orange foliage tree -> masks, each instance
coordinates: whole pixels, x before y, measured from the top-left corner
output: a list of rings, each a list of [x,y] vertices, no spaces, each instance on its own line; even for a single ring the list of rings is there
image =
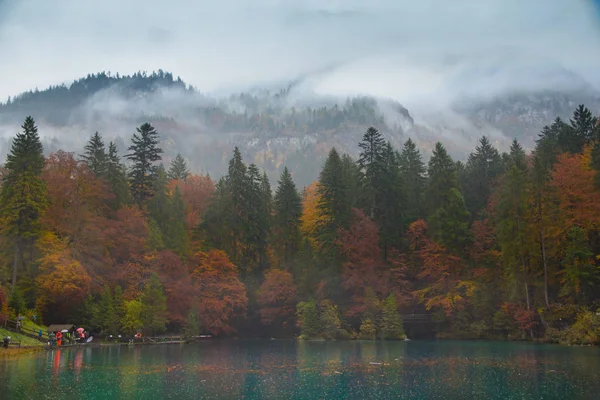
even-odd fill
[[[466,305],[467,298],[472,296],[476,285],[471,281],[461,280],[462,262],[460,258],[452,255],[442,246],[428,238],[426,234],[428,226],[424,220],[418,220],[411,224],[408,231],[411,249],[416,252],[422,264],[420,272],[417,274],[417,278],[423,281],[426,286],[413,292],[419,301],[425,304],[426,310],[441,309],[447,316],[451,316]]]
[[[258,303],[261,307],[260,312],[262,323],[266,325],[277,325],[285,330],[295,326],[296,298],[296,287],[293,280],[292,274],[287,271],[275,269],[272,269],[266,272],[264,281],[260,287],[258,293]]]
[[[245,317],[247,304],[246,289],[238,277],[238,268],[232,263],[224,252],[220,250],[211,250],[207,252],[198,252],[194,258],[195,266],[192,275],[192,281],[195,297],[195,302],[192,306],[197,307],[201,327],[214,335],[227,334],[232,334],[236,332],[232,324],[235,317]]]
[[[590,166],[590,149],[586,149],[583,154],[574,154],[564,153],[559,156],[552,171],[550,186],[555,189],[555,195],[558,201],[563,221],[556,221],[561,234],[565,234],[574,226],[585,228],[596,226],[600,223],[600,195],[594,184],[596,173]]]
[[[76,160],[72,154],[61,151],[49,156],[42,177],[46,181],[49,204],[43,219],[45,229],[53,232],[66,242],[71,250],[73,256],[86,267],[90,273],[99,272],[98,269],[107,263],[105,247],[106,243],[104,232],[105,226],[105,215],[108,210],[105,202],[110,194],[104,182],[93,174],[84,163]]]
[[[67,315],[83,301],[90,292],[91,282],[92,280],[87,272],[78,261],[74,259],[65,241],[60,239],[54,234],[47,232],[38,240],[38,246],[42,251],[43,255],[40,260],[39,274],[37,278],[38,287],[40,292],[37,301],[38,309],[46,312],[50,311],[50,315]]]
[[[301,222],[301,232],[309,241],[313,248],[318,248],[317,233],[318,227],[320,222],[323,217],[318,207],[320,197],[317,191],[319,185],[317,181],[316,181],[305,188],[302,204],[302,215],[300,220]]]

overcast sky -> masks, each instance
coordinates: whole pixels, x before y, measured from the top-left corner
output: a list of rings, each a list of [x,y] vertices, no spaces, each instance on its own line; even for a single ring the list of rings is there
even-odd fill
[[[600,87],[600,27],[598,15],[591,1],[577,0],[296,0],[172,0],[168,1],[148,0],[0,0],[0,99],[32,88],[67,82],[90,73],[104,70],[123,73],[163,68],[178,75],[204,92],[233,90],[246,86],[286,81],[300,75],[314,73],[310,83],[319,92],[342,95],[364,93],[392,97],[405,103],[448,99],[459,93],[489,95],[516,88],[543,88],[577,84]]]

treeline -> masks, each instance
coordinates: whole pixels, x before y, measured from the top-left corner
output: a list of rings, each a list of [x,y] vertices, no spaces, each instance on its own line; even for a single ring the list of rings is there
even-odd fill
[[[530,155],[515,140],[508,153],[500,153],[485,136],[464,163],[452,160],[441,143],[437,143],[427,164],[410,138],[401,149],[394,149],[375,128],[368,129],[359,145],[361,150],[358,160],[331,150],[317,181],[300,191],[285,167],[274,190],[265,174],[252,164],[246,165],[236,147],[226,175],[214,183],[210,177],[191,175],[182,156],[177,156],[167,170],[162,165],[157,131],[149,124],[139,126],[123,163],[112,142],[106,149],[100,134],[93,135],[81,156],[60,152],[44,159],[35,124],[29,117],[15,139],[4,168],[1,199],[4,295],[0,294],[4,312],[36,312],[49,322],[78,321],[104,333],[182,331],[191,336],[203,332],[216,335],[285,336],[300,334],[305,338],[404,339],[403,314],[427,314],[434,323],[427,325],[438,337],[540,339],[578,343],[598,343],[600,339],[600,235],[600,129],[597,117],[580,105],[569,122],[557,119],[543,129]]]
[[[171,73],[160,70],[151,73],[139,72],[132,75],[113,75],[109,72],[90,74],[86,77],[75,81],[69,86],[63,84],[40,90],[29,91],[8,99],[5,103],[0,104],[0,115],[26,115],[34,112],[43,120],[61,126],[72,123],[73,118],[77,118],[77,109],[100,91],[110,89],[112,95],[119,95],[126,99],[133,100],[141,95],[160,96],[161,90],[179,90],[183,100],[187,96],[196,96],[188,103],[193,104],[188,113],[202,120],[211,132],[222,133],[254,132],[263,135],[263,137],[332,131],[343,131],[356,126],[370,126],[385,127],[385,120],[374,99],[366,97],[347,99],[344,104],[329,104],[315,107],[293,106],[288,100],[291,87],[275,93],[264,91],[260,93],[239,93],[219,101],[205,97],[192,87]],[[147,118],[142,122],[174,122],[178,115],[154,115],[150,117],[135,114],[131,119]],[[396,103],[393,108],[411,121],[408,111]],[[389,127],[398,131],[399,127]],[[171,102],[171,98],[164,100]]]

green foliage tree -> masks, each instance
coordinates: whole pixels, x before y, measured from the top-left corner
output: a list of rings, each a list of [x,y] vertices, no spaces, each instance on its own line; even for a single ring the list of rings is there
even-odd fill
[[[152,125],[146,123],[137,128],[137,133],[132,136],[132,145],[127,149],[131,152],[125,156],[132,164],[129,174],[131,188],[131,192],[136,203],[141,207],[145,207],[146,203],[152,196],[152,186],[157,172],[157,168],[154,163],[161,160],[162,149],[158,148],[159,142],[159,134]]]
[[[109,199],[109,205],[113,210],[117,210],[123,206],[131,203],[131,194],[128,183],[126,167],[121,163],[121,159],[118,153],[116,145],[114,142],[110,142],[109,144],[106,162],[106,166],[104,178],[105,178],[110,188],[113,197]]]
[[[493,146],[487,137],[483,136],[479,141],[479,145],[475,147],[475,152],[470,154],[465,170],[465,180],[462,186],[466,204],[468,209],[472,216],[476,216],[486,206],[491,193],[492,187],[498,177],[503,171],[502,159],[498,151]]]
[[[21,314],[25,311],[27,306],[24,298],[20,289],[15,287],[11,292],[8,301],[8,306],[11,308],[15,315],[15,317]]]
[[[43,149],[34,120],[27,116],[22,127],[23,132],[17,134],[12,143],[5,165],[5,173],[0,194],[0,217],[2,232],[13,244],[12,290],[16,288],[19,265],[23,263],[23,253],[26,247],[31,247],[42,229],[40,219],[47,205],[46,190],[46,185],[41,176],[45,161],[43,154]]]
[[[318,337],[321,331],[319,316],[315,300],[312,298],[308,301],[298,303],[297,308],[298,323],[301,329],[301,338],[306,339],[313,339]]]
[[[177,186],[168,202],[169,212],[169,219],[167,223],[164,239],[166,247],[172,250],[180,256],[184,256],[188,254],[189,241],[185,223],[186,213],[185,204],[179,188]]]
[[[362,340],[375,340],[377,336],[377,327],[374,321],[371,318],[367,317],[362,320],[359,330],[359,338]]]
[[[279,251],[285,264],[290,262],[295,256],[299,249],[300,243],[300,218],[302,215],[302,209],[301,198],[289,172],[286,166],[281,175],[275,195],[274,200],[274,210],[275,214],[274,221],[274,226],[276,233],[276,240],[279,245]]]
[[[422,157],[414,142],[409,138],[405,143],[401,154],[399,158],[399,163],[402,181],[405,186],[406,199],[405,214],[405,219],[408,224],[418,219],[425,217],[425,199],[426,177],[425,179],[426,170],[425,165],[422,160]]]
[[[157,274],[152,274],[146,282],[140,301],[142,305],[141,318],[144,328],[153,333],[158,333],[166,331],[167,315],[167,309],[166,298],[163,287]]]
[[[451,188],[446,195],[446,203],[440,207],[430,216],[429,220],[430,228],[436,241],[445,246],[455,254],[460,254],[463,250],[469,239],[469,223],[470,215],[466,208],[465,202],[460,192],[456,188]]]
[[[131,335],[134,335],[142,329],[144,325],[142,318],[142,314],[143,308],[141,301],[136,299],[135,299],[124,302],[124,312],[123,316],[121,320],[121,327],[124,333]]]
[[[194,307],[192,307],[189,313],[185,323],[184,329],[184,333],[185,337],[189,338],[200,335],[201,331],[200,321],[199,321],[197,309]]]
[[[433,153],[428,165],[427,199],[429,214],[433,214],[446,203],[447,197],[450,193],[450,189],[457,189],[458,185],[456,173],[456,166],[452,159],[448,154],[444,146],[440,142],[436,142]]]
[[[168,174],[168,178],[174,180],[178,180],[185,181],[190,173],[185,160],[181,154],[177,153],[176,157],[172,161],[169,168]]]
[[[323,300],[320,305],[320,323],[322,335],[325,339],[331,340],[338,339],[345,337],[347,334],[342,328],[342,322],[338,308],[334,303],[329,300]]]
[[[107,157],[105,145],[101,135],[97,132],[95,132],[87,143],[84,148],[85,151],[83,155],[80,155],[81,160],[85,162],[88,167],[96,176],[103,177],[107,174]]]
[[[597,266],[594,260],[594,255],[590,248],[588,238],[585,230],[580,227],[574,227],[568,232],[567,243],[565,253],[562,263],[563,268],[562,275],[562,279],[563,285],[560,291],[560,295],[564,297],[572,297],[572,301],[576,303],[586,304],[590,299],[591,294],[600,277],[600,267]]]
[[[402,318],[399,313],[396,300],[393,294],[391,294],[382,302],[381,311],[382,315],[381,320],[381,335],[383,339],[401,340],[406,337],[402,323]]]

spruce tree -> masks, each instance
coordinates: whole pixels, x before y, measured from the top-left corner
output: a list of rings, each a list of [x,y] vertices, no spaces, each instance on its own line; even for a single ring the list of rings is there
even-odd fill
[[[570,125],[572,132],[573,143],[569,151],[574,152],[580,152],[583,150],[583,146],[597,139],[597,131],[598,119],[592,115],[591,111],[582,104],[574,111],[573,117],[570,121]]]
[[[147,210],[149,215],[156,223],[161,232],[161,236],[165,239],[168,235],[168,231],[167,227],[170,219],[169,208],[169,197],[167,191],[167,186],[168,180],[166,172],[163,166],[161,165],[156,168],[156,172],[152,183],[151,190],[153,194],[152,198],[147,202]]]
[[[372,219],[376,219],[377,208],[381,206],[380,202],[383,188],[382,180],[385,166],[384,155],[386,144],[381,134],[375,128],[371,127],[365,133],[362,140],[359,144],[361,151],[358,161],[358,164],[365,176],[367,196],[366,203],[368,213]]]
[[[227,189],[228,193],[230,210],[227,214],[228,220],[227,225],[230,232],[231,242],[231,258],[234,263],[238,263],[244,249],[239,249],[239,244],[244,243],[247,236],[247,227],[246,222],[248,218],[247,202],[249,184],[248,186],[247,168],[243,161],[239,149],[235,146],[233,156],[229,163],[227,179]]]
[[[169,179],[185,181],[189,174],[189,170],[188,170],[186,161],[180,153],[177,153],[176,157],[172,161],[169,168],[168,175]]]
[[[0,217],[3,234],[12,242],[13,250],[12,290],[16,289],[18,267],[22,260],[22,255],[26,247],[33,245],[41,229],[40,218],[47,206],[46,193],[46,186],[41,176],[45,161],[43,154],[43,148],[33,118],[27,117],[22,126],[23,132],[17,134],[12,143],[5,165],[6,172],[0,195]]]
[[[117,210],[123,206],[131,203],[131,195],[128,182],[126,167],[121,163],[121,159],[118,153],[116,145],[114,142],[110,142],[109,145],[107,157],[106,169],[104,177],[108,183],[113,196],[109,201],[109,205],[113,210]]]
[[[159,142],[158,133],[152,125],[146,123],[137,128],[137,133],[132,136],[132,145],[127,149],[131,152],[125,156],[133,163],[129,175],[131,188],[131,192],[135,201],[140,207],[144,207],[147,201],[152,195],[152,185],[158,168],[153,164],[161,159],[162,150],[158,146]]]
[[[430,214],[434,213],[437,209],[445,204],[450,190],[458,187],[456,172],[456,167],[452,159],[448,154],[444,146],[440,142],[436,142],[433,153],[428,165],[427,200]]]
[[[465,193],[465,201],[468,209],[471,213],[474,216],[484,209],[487,204],[491,192],[492,186],[495,183],[496,179],[503,171],[502,159],[498,151],[492,145],[488,138],[484,136],[479,140],[479,145],[475,148],[475,152],[470,154],[465,171],[465,179],[463,185],[463,193]]]
[[[302,215],[302,200],[286,166],[280,177],[274,200],[274,205],[275,217],[274,222],[276,230],[276,239],[280,244],[283,261],[287,263],[294,258],[299,248],[300,242],[300,218]]]
[[[400,170],[403,184],[404,184],[406,197],[405,210],[405,219],[408,224],[418,219],[425,217],[425,209],[424,205],[426,180],[425,178],[426,170],[422,157],[414,142],[409,138],[405,143],[399,159]]]
[[[469,225],[470,215],[466,207],[464,199],[460,192],[455,188],[451,188],[445,196],[447,202],[437,209],[429,218],[430,228],[434,238],[437,242],[445,246],[455,254],[462,254],[469,238]]]
[[[105,177],[107,171],[108,163],[105,145],[101,135],[97,132],[95,132],[90,139],[84,148],[85,151],[83,155],[80,155],[81,160],[85,162],[90,170],[98,177]]]
[[[343,174],[341,158],[335,148],[332,148],[321,172],[317,192],[319,199],[317,206],[322,216],[319,220],[317,226],[319,241],[322,245],[321,252],[323,257],[329,261],[334,261],[337,257],[336,241],[340,228],[348,228],[351,216],[351,205],[348,196],[348,191],[349,187],[346,174]]]

